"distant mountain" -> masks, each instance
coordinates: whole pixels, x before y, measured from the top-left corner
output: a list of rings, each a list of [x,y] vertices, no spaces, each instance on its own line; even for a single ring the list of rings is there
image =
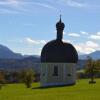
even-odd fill
[[[0,69],[11,70],[9,71],[19,70],[27,68],[33,68],[36,72],[40,73],[40,67],[41,65],[40,60],[40,56],[36,55],[22,55],[14,52],[7,47],[2,45],[0,45]],[[77,68],[79,69],[83,69],[85,65],[87,57],[88,56],[92,57],[94,59],[100,59],[100,51],[96,51],[89,54],[81,55],[79,55],[79,59],[77,64]]]
[[[99,59],[100,59],[100,51],[96,51],[94,52],[93,52],[89,54],[80,55],[79,58],[80,59],[87,59],[88,56],[91,57],[96,60]]]
[[[15,53],[7,47],[0,44],[0,59],[20,59],[24,57],[20,54],[18,53]]]
[[[30,60],[34,62],[40,62],[40,56],[36,55],[21,55],[23,54],[13,52],[12,50],[5,46],[0,44],[0,59],[21,59],[25,61],[29,61]]]
[[[6,46],[0,45],[0,69],[5,70],[11,71],[15,71],[29,68],[35,69],[33,70],[38,73],[40,72],[40,57],[35,55],[24,55],[24,56],[20,54],[14,52],[7,47]]]
[[[22,59],[22,60],[26,62],[29,62],[40,63],[40,57],[34,56],[29,56]]]
[[[38,61],[40,58],[40,56],[36,55],[21,55],[20,53],[16,53],[9,49],[9,48],[5,46],[0,44],[0,59],[24,59],[25,58],[29,60],[30,59],[34,59],[34,61]],[[84,60],[88,59],[87,58],[87,56],[89,56],[96,60],[99,59],[100,59],[100,51],[97,51],[93,52],[89,54],[79,55],[79,59]]]
[[[4,70],[12,72],[10,71],[18,71],[26,69],[30,69],[30,68],[34,70],[36,73],[40,73],[40,59],[37,59],[33,57],[28,57],[30,58],[18,59],[0,59],[0,70]]]
[[[39,58],[41,57],[38,55],[23,55],[24,58],[30,57],[34,57]]]

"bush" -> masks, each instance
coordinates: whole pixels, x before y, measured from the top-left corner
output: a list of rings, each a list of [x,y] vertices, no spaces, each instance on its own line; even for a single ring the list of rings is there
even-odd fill
[[[21,78],[22,80],[25,84],[27,88],[30,88],[32,83],[34,79],[34,71],[31,69],[26,69],[28,70],[23,70],[21,73]]]

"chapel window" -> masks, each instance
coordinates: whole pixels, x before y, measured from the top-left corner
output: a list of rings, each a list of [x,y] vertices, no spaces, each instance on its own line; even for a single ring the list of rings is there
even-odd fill
[[[58,66],[54,66],[53,75],[54,76],[58,76]]]

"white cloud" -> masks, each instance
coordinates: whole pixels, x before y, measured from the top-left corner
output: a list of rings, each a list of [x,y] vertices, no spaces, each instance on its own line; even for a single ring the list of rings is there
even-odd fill
[[[14,10],[2,9],[0,9],[0,14],[19,14],[19,12]]]
[[[17,0],[7,0],[9,3],[14,4],[15,4],[15,5],[19,3],[19,1]]]
[[[79,32],[84,35],[89,35],[89,33],[82,31]]]
[[[80,35],[76,33],[68,33],[69,36],[76,37],[80,37]]]
[[[100,35],[90,35],[89,38],[92,39],[96,40],[100,40]]]
[[[95,51],[96,50],[100,50],[100,46],[96,43],[92,41],[88,41],[84,43],[80,43],[76,45],[75,46],[78,52],[85,54],[88,54]]]
[[[28,37],[26,39],[25,37],[25,42],[29,43],[27,44],[35,45],[46,44],[46,41],[44,40],[34,40]]]
[[[73,0],[66,0],[67,5],[75,7],[82,7],[87,6],[85,4],[77,2]]]
[[[87,41],[86,44],[87,47],[98,48],[100,46],[96,43],[91,41]]]
[[[36,54],[36,55],[40,55],[41,54],[41,50],[42,50],[43,45],[45,45],[47,43],[46,40],[35,40],[30,38],[30,37],[26,37],[24,40],[23,43],[25,43],[26,44],[27,43],[28,45],[27,46],[28,48],[26,48],[27,51],[26,51],[28,54]],[[34,46],[34,47],[33,46]],[[28,51],[29,50],[29,51]],[[25,54],[25,53],[24,53]]]
[[[83,1],[82,3],[82,0],[58,0],[65,5],[71,7],[80,8],[91,9],[89,10],[94,9],[100,9],[100,5],[99,4],[95,4],[87,2],[85,1],[84,3],[84,0]],[[87,1],[88,1],[89,0],[87,0]]]
[[[7,0],[3,1],[0,1],[0,5],[5,6],[14,6],[19,4],[19,1],[17,0]]]
[[[88,47],[84,47],[83,44],[79,44],[81,45],[75,45],[75,47],[77,50],[79,52],[83,54],[88,54],[95,51],[95,49]]]
[[[100,32],[97,32],[97,35],[100,35]]]
[[[69,40],[63,40],[63,42],[71,43],[71,41]]]
[[[85,7],[89,6],[88,5],[84,3],[78,2],[74,0],[61,0],[61,2],[62,2],[68,6],[80,8]]]
[[[48,4],[36,2],[31,2],[31,4],[39,6],[50,9],[56,9],[56,8]]]
[[[63,31],[64,36],[65,34],[67,33]]]
[[[32,13],[37,11],[35,10],[39,8],[39,7],[49,9],[55,10],[57,9],[53,6],[49,4],[45,3],[30,1],[26,0],[28,1],[20,0],[7,0],[3,1],[0,1],[0,5],[1,7],[0,8],[1,12],[5,13],[5,12],[2,8],[2,7],[6,10],[10,10],[8,11],[12,13],[13,10],[13,12],[16,11],[23,13],[22,12],[26,13],[24,12],[28,13]],[[40,9],[43,10],[45,9]],[[41,10],[36,10],[39,11]]]

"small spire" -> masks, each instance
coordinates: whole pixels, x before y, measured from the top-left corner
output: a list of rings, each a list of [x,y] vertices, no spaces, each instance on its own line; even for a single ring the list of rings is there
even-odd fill
[[[60,15],[60,23],[61,21],[61,13]]]
[[[61,17],[61,12],[59,18],[60,16],[60,18],[56,25],[56,29],[59,30],[63,30],[65,26],[61,19],[62,15]]]
[[[57,33],[57,40],[58,40],[62,41],[63,35],[63,31],[65,26],[63,22],[61,20],[61,13],[59,17],[60,17],[60,19],[57,23],[56,25]]]

